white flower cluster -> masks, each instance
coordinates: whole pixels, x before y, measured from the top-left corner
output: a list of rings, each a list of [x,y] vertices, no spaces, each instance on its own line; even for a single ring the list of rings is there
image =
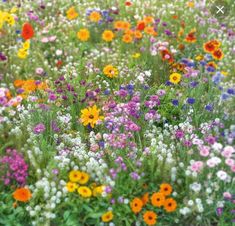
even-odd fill
[[[57,205],[61,203],[67,193],[67,191],[65,187],[66,183],[64,180],[56,181],[50,178],[49,180],[50,174],[46,171],[44,172],[45,176],[40,179],[33,185],[29,187],[32,192],[32,199],[30,203],[26,208],[30,215],[34,220],[33,221],[33,225],[37,225],[41,224],[47,220],[50,219],[54,219],[56,216],[54,212],[55,209]],[[40,204],[36,201],[40,198]]]

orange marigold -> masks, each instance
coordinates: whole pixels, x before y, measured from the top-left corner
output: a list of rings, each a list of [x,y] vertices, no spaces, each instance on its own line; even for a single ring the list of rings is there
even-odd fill
[[[170,184],[164,183],[160,185],[160,192],[164,194],[166,196],[170,195],[172,192],[172,188]]]
[[[134,213],[138,213],[142,210],[143,204],[142,200],[136,197],[136,198],[133,199],[130,204],[131,208]]]
[[[157,214],[155,212],[151,211],[146,211],[143,215],[144,222],[148,225],[155,225],[157,221]]]
[[[168,212],[172,212],[176,210],[177,206],[177,205],[176,201],[172,198],[168,198],[167,200],[166,198],[164,205],[164,209]]]
[[[18,190],[17,188],[13,194],[13,198],[18,201],[23,202],[27,202],[31,199],[32,195],[29,189],[27,188],[18,188]]]
[[[164,205],[165,199],[165,195],[163,193],[159,192],[155,193],[154,192],[152,196],[151,197],[151,201],[152,205],[156,207],[160,207]]]

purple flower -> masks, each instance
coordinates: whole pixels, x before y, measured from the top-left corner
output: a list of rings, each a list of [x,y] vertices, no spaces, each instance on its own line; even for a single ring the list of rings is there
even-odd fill
[[[221,216],[223,212],[223,208],[219,207],[221,208],[217,208],[216,211],[217,216]]]
[[[195,103],[195,99],[193,98],[188,98],[187,101],[188,104],[194,104]]]
[[[40,123],[36,125],[33,130],[34,133],[37,134],[43,133],[45,130],[46,129],[44,124],[42,123]]]
[[[174,106],[178,106],[179,105],[179,101],[177,99],[173,99],[172,102],[172,103]]]

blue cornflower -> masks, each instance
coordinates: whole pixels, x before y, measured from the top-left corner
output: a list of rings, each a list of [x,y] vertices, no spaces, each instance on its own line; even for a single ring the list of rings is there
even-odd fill
[[[188,98],[187,101],[188,104],[194,104],[195,103],[195,99],[193,98]]]
[[[172,102],[172,103],[174,106],[178,106],[179,105],[179,101],[177,99],[173,99]]]

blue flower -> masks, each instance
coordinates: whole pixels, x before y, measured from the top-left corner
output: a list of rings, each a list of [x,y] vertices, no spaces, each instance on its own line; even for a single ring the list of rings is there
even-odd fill
[[[179,105],[179,101],[177,99],[173,99],[172,102],[172,103],[174,106],[178,106]]]
[[[200,83],[196,81],[192,81],[190,84],[191,87],[195,87]]]
[[[210,112],[213,110],[213,106],[211,105],[206,105],[205,107],[205,111],[206,110]]]
[[[195,99],[193,98],[188,98],[187,101],[188,104],[194,104],[195,103]]]
[[[235,90],[231,88],[228,88],[227,91],[227,93],[231,95],[235,95]]]

